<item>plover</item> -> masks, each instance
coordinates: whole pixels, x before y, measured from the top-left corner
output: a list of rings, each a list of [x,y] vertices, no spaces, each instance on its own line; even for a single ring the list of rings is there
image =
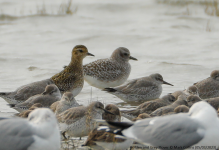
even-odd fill
[[[203,147],[203,149],[207,149],[211,146],[216,150],[219,145],[218,141],[219,137],[219,122],[217,114],[215,110],[207,103],[202,101],[197,103],[192,106],[188,113],[182,113],[159,117],[144,119],[133,123],[129,122],[108,122],[109,125],[115,128],[104,127],[106,128],[100,127],[99,130],[103,130],[129,138],[146,145],[153,146],[160,149],[173,149],[177,150],[190,148],[194,147],[202,149],[198,147]]]
[[[82,146],[87,146],[93,149],[98,150],[105,150],[103,149],[112,150],[123,150],[127,149],[132,145],[133,141],[133,140],[121,138],[122,137],[116,137],[114,134],[99,130],[95,129],[94,130],[90,132],[86,141],[84,145]]]
[[[214,70],[213,72],[212,70],[210,77],[207,77],[209,78],[203,80],[196,83],[193,84],[198,88],[199,97],[202,99],[206,99],[210,98],[219,97],[219,70]]]
[[[163,80],[163,78],[160,74],[156,73],[149,76],[136,79],[135,79],[124,85],[119,86],[114,88],[106,88],[102,90],[107,92],[116,96],[125,101],[146,101],[156,99],[161,95],[162,91],[162,84],[167,84],[173,86],[173,85]]]
[[[143,114],[139,114],[138,117],[137,117],[131,120],[134,121],[141,120],[147,118],[151,118],[151,116],[150,115],[146,113],[141,113]]]
[[[9,106],[13,108],[19,112],[22,112],[29,109],[30,107],[36,103],[40,103],[43,107],[47,107],[49,108],[51,104],[53,104],[55,102],[60,100],[61,98],[61,94],[58,88],[55,84],[50,84],[52,85],[47,85],[44,92],[42,94],[38,94],[29,98],[29,99],[22,103],[16,104],[8,104]]]
[[[57,115],[61,113],[70,108],[74,107],[78,107],[79,105],[77,101],[75,99],[72,93],[71,92],[67,92],[65,93],[64,93],[60,101],[57,101],[53,103],[50,107],[53,112]]]
[[[183,95],[187,97],[191,95],[194,95],[199,96],[197,87],[193,85],[191,86],[190,86],[186,89],[182,91],[177,91],[173,93],[170,94],[173,95],[177,100],[179,95]]]
[[[104,105],[100,102],[92,102],[89,106],[85,107],[84,106],[74,107],[67,110],[58,115],[57,116],[57,117],[61,131],[62,131],[62,135],[66,138],[65,133],[72,137],[80,137],[87,136],[90,131],[96,128],[98,124],[96,122],[94,119],[102,119],[102,113],[103,115],[104,111],[110,113],[110,112],[104,109]]]
[[[39,103],[36,103],[33,105],[27,110],[20,113],[15,114],[15,116],[17,116],[23,118],[27,118],[32,111],[38,108],[44,107],[43,106],[43,105]]]
[[[121,121],[121,114],[119,109],[116,105],[112,104],[109,104],[105,106],[105,110],[109,111],[110,112],[114,114],[110,114],[106,112],[103,113],[102,118],[103,120],[112,121],[118,122]]]
[[[53,112],[47,108],[38,108],[31,112],[28,118],[29,119],[17,118],[12,118],[1,120],[0,123],[1,128],[0,129],[0,149],[3,150],[60,150],[60,133],[57,122],[56,118]]]
[[[150,114],[152,117],[156,116],[160,116],[164,114],[167,114],[171,112],[174,112],[174,110],[177,106],[181,105],[185,105],[188,106],[188,104],[186,100],[186,97],[181,95],[180,95],[176,101],[170,105],[162,107],[159,108],[154,111]]]
[[[163,107],[169,105],[175,101],[176,100],[174,96],[169,94],[167,95],[166,95],[158,99],[153,100],[145,102],[139,105],[136,109],[130,110],[121,110],[121,112],[122,116],[130,120],[132,120],[137,117],[138,117],[139,114],[146,113],[150,114],[151,113],[157,109],[161,107]]]
[[[124,83],[128,78],[131,71],[131,64],[130,66],[129,61],[130,59],[134,60],[138,60],[130,55],[130,53],[128,49],[123,47],[118,47],[112,54],[110,58],[104,59],[100,59],[90,63],[83,66],[84,70],[84,78],[90,85],[95,87],[101,89],[108,87],[113,87],[118,86]]]
[[[9,104],[15,104],[23,102],[32,96],[42,93],[47,85],[53,84],[57,84],[56,85],[62,93],[67,92],[65,91],[72,92],[74,96],[77,96],[80,92],[83,86],[84,81],[83,76],[83,66],[82,64],[83,58],[89,55],[94,57],[94,55],[89,53],[87,49],[84,45],[78,45],[73,48],[72,53],[72,57],[70,62],[68,66],[62,71],[49,79],[44,80],[31,83],[20,87],[16,90],[12,92],[2,92],[0,93],[0,97],[1,97],[6,100]]]
[[[203,100],[199,99],[201,98],[195,95],[190,95],[192,96],[187,97],[187,102],[189,107],[190,107],[197,102],[201,101]]]

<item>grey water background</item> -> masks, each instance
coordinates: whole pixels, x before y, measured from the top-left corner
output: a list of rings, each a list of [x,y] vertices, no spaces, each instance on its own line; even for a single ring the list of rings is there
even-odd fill
[[[122,0],[118,1],[104,0],[74,0],[69,8],[70,12],[66,13],[68,1],[56,0],[0,0],[0,7],[0,91],[12,91],[22,85],[32,82],[48,78],[61,71],[70,61],[72,48],[78,44],[84,44],[95,57],[85,57],[84,64],[100,59],[110,57],[111,53],[118,47],[124,46],[130,50],[132,56],[137,58],[139,61],[130,61],[132,69],[129,80],[140,77],[147,76],[153,73],[159,73],[163,76],[164,80],[174,85],[174,86],[163,85],[163,91],[162,95],[186,88],[199,80],[209,77],[212,70],[218,69],[219,45],[219,18],[215,15],[208,15],[215,10],[210,7],[196,3],[180,4],[170,4],[157,0]],[[118,105],[122,109],[126,109],[135,107],[134,105],[125,103],[116,97],[90,86],[85,82],[83,90],[76,98],[79,103],[86,105],[92,100],[98,100],[104,102],[104,104],[113,103]],[[6,102],[0,98],[0,116],[9,116],[15,113],[16,111],[8,107]]]

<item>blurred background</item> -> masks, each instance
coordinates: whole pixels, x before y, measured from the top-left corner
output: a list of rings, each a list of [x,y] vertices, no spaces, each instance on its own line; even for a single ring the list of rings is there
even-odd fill
[[[174,85],[174,86],[163,85],[163,91],[162,95],[186,88],[196,82],[205,78],[209,77],[212,70],[218,69],[219,45],[219,17],[218,0],[193,0],[188,1],[184,0],[121,0],[117,1],[107,0],[36,0],[0,0],[0,7],[0,91],[12,91],[22,85],[32,82],[48,78],[61,71],[64,65],[68,65],[70,61],[72,48],[76,45],[80,44],[84,44],[95,57],[85,57],[84,64],[103,58],[108,58],[115,49],[121,46],[128,48],[132,56],[137,58],[139,61],[130,61],[132,69],[129,79],[147,76],[153,73],[159,73],[163,76],[164,80]],[[123,109],[135,107],[131,104],[125,103],[121,100],[96,88],[92,87],[85,83],[83,90],[76,98],[79,103],[86,105],[93,100],[100,100],[106,104],[111,103],[117,104]],[[1,116],[7,116],[12,114],[16,111],[8,107],[6,102],[0,98],[0,106]]]

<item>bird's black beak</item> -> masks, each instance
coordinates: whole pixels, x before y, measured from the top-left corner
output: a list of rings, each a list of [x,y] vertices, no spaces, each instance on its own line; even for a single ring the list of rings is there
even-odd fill
[[[163,81],[163,84],[165,84],[173,86],[173,85],[165,81]]]
[[[107,110],[103,108],[100,108],[103,110],[107,113],[114,115],[116,115]]]
[[[137,59],[131,56],[130,55],[129,59],[136,60],[137,62]]]
[[[96,56],[88,52],[87,55],[90,56]]]

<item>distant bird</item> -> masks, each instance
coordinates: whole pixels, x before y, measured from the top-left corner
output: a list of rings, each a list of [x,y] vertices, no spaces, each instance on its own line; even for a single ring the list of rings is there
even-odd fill
[[[132,119],[132,121],[143,120],[141,119],[150,118],[152,117],[150,115],[146,113],[141,113],[143,114],[139,114],[137,118]]]
[[[156,99],[161,95],[162,91],[162,84],[167,84],[173,86],[173,85],[163,80],[163,78],[160,74],[156,73],[149,76],[136,79],[135,79],[124,85],[119,86],[114,88],[106,88],[102,90],[107,92],[116,96],[125,101],[146,101]]]
[[[7,119],[0,120],[0,127],[1,125],[0,132],[0,149],[3,150],[60,150],[60,134],[56,118],[53,112],[47,108],[38,108],[31,112],[28,118],[28,119],[19,118],[15,118]]]
[[[111,150],[123,150],[127,149],[132,145],[133,141],[134,140],[129,139],[125,139],[120,137],[116,137],[114,134],[103,131],[99,131],[96,129],[95,129],[90,132],[86,141],[84,145],[81,146],[86,146],[96,150],[106,150],[104,149]]]
[[[89,132],[97,127],[97,123],[93,120],[96,119],[102,119],[102,113],[103,115],[104,111],[113,114],[105,109],[104,110],[104,105],[100,102],[92,102],[89,106],[85,107],[84,106],[76,107],[71,108],[65,111],[58,115],[57,116],[57,117],[61,131],[62,131],[62,135],[66,138],[65,133],[70,136],[73,137],[80,137],[87,136]]]
[[[180,105],[178,106],[174,109],[175,114],[176,113],[185,113],[189,112],[189,107],[188,107],[185,105]]]
[[[169,94],[167,95],[166,95],[160,98],[154,100],[148,101],[145,102],[139,105],[136,109],[130,110],[121,110],[122,116],[130,120],[132,120],[137,117],[138,117],[139,114],[146,113],[150,114],[151,113],[157,109],[161,107],[163,107],[169,105],[175,101],[176,100],[175,97]]]
[[[23,118],[27,118],[32,111],[38,108],[44,107],[43,106],[43,105],[39,103],[36,103],[33,105],[27,110],[20,113],[15,114],[15,116],[22,117]]]
[[[102,115],[102,119],[104,120],[111,121],[120,122],[121,120],[121,114],[119,109],[116,105],[112,104],[109,104],[105,106],[105,110],[106,110],[110,112],[114,114],[110,114],[106,112],[105,111]]]
[[[40,103],[43,107],[47,107],[49,108],[51,104],[53,104],[55,102],[60,100],[61,98],[61,94],[58,88],[55,84],[49,84],[51,85],[47,85],[44,92],[42,94],[38,94],[29,98],[29,99],[22,103],[16,104],[8,104],[9,106],[13,108],[19,112],[22,112],[29,109],[31,106],[37,103]]]
[[[6,100],[9,104],[15,104],[24,102],[26,100],[32,96],[42,93],[47,85],[54,84],[58,87],[61,92],[63,93],[67,91],[72,92],[74,96],[77,96],[80,92],[82,88],[84,83],[83,74],[83,66],[82,64],[83,58],[87,56],[87,55],[94,56],[93,54],[88,53],[88,52],[87,48],[83,45],[78,45],[73,48],[71,61],[67,67],[62,71],[49,79],[44,80],[31,83],[20,87],[16,90],[12,92],[2,92],[0,93],[0,97],[1,97]]]
[[[90,63],[83,66],[85,75],[84,78],[90,85],[95,87],[101,89],[108,87],[113,87],[118,86],[124,83],[128,78],[131,71],[131,64],[130,66],[129,61],[130,59],[134,60],[138,60],[130,55],[130,53],[128,49],[124,47],[118,47],[112,54],[110,58],[104,59],[100,59]]]
[[[194,104],[200,101],[202,101],[200,98],[200,97],[194,95],[190,95],[192,96],[187,97],[188,106],[190,107]]]
[[[194,95],[199,96],[198,90],[196,86],[192,85],[193,86],[190,86],[186,89],[182,91],[177,91],[173,93],[170,94],[173,95],[177,100],[179,95],[183,95],[187,97],[191,95]]]
[[[79,105],[77,101],[75,99],[72,93],[71,92],[67,92],[65,93],[64,93],[60,101],[57,101],[53,103],[50,107],[53,112],[57,115],[61,113],[70,108],[74,107],[78,107]]]
[[[108,122],[109,125],[114,127],[113,128],[105,127],[99,127],[98,131],[99,130],[107,131],[124,137],[132,139],[145,145],[153,146],[155,147],[159,147],[159,149],[172,149],[179,150],[186,149],[192,146],[193,148],[202,149],[199,147],[203,147],[203,149],[208,149],[211,145],[213,149],[217,149],[219,146],[218,140],[219,138],[219,120],[216,112],[210,105],[205,102],[198,102],[192,106],[188,113],[172,114],[174,115],[159,117],[151,118],[140,120],[136,122]]]
[[[167,106],[161,107],[157,109],[150,114],[153,118],[155,116],[159,116],[172,112],[174,112],[174,110],[177,106],[181,105],[185,105],[188,106],[188,104],[186,100],[186,97],[185,97],[181,95],[182,96],[179,96],[177,100],[173,103],[172,104]]]
[[[201,99],[206,99],[210,98],[219,97],[219,70],[214,70],[213,72],[212,70],[210,77],[207,77],[209,78],[203,80],[196,83],[193,84],[198,88],[198,92]]]

